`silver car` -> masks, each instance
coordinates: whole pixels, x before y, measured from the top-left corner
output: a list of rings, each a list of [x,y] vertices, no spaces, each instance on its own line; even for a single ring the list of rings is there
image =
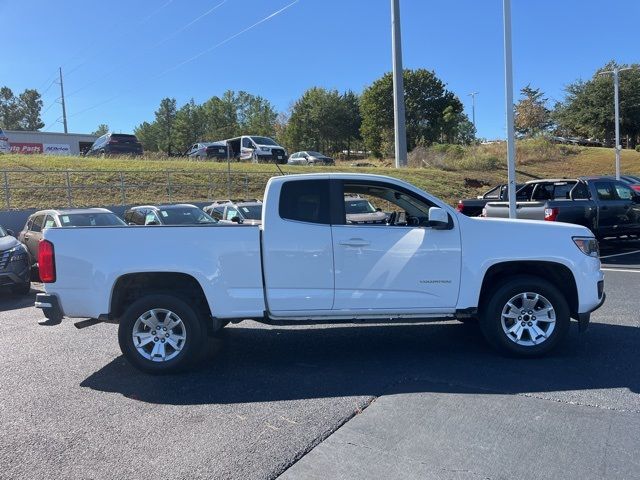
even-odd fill
[[[313,151],[302,151],[294,153],[290,156],[287,163],[290,165],[335,165],[334,159],[323,154],[319,152]]]

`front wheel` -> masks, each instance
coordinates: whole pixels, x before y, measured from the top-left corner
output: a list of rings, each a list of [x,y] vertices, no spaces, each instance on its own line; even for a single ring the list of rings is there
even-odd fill
[[[120,320],[118,335],[121,350],[126,359],[135,367],[145,372],[154,374],[171,373],[185,369],[198,359],[204,347],[206,339],[206,332],[195,310],[183,300],[175,296],[162,294],[152,294],[141,298],[129,306]]]
[[[570,323],[570,316],[567,301],[559,289],[542,278],[530,276],[520,276],[506,279],[491,292],[481,311],[480,326],[485,337],[491,345],[506,354],[524,357],[533,357],[542,355],[550,351],[566,336]]]

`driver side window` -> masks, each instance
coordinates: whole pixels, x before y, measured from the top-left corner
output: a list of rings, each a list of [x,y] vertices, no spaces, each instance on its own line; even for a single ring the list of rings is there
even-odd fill
[[[381,182],[366,182],[358,183],[349,181],[344,183],[343,187],[344,203],[344,224],[351,225],[409,227],[421,227],[428,226],[429,208],[437,205],[403,188]]]

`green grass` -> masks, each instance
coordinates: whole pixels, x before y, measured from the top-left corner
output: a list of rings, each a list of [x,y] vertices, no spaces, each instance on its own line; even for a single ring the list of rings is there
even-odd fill
[[[223,163],[171,160],[116,158],[99,159],[22,155],[1,155],[0,160],[0,209],[7,209],[4,186],[5,174],[10,188],[10,209],[80,206],[153,203],[172,201],[203,201],[228,197],[227,164]],[[474,196],[487,190],[488,186],[506,181],[506,168],[504,144],[469,147],[455,153],[455,161],[447,163],[446,159],[438,165],[420,168],[394,169],[390,160],[372,161],[377,167],[352,167],[349,162],[339,162],[336,167],[305,167],[281,166],[286,173],[320,172],[355,172],[388,175],[406,180],[452,204],[462,197]],[[610,174],[614,173],[614,154],[613,149],[554,146],[532,142],[520,142],[518,154],[518,181],[549,177],[573,177],[581,175]],[[267,180],[278,173],[275,165],[263,164],[231,163],[231,197],[261,197]],[[625,149],[622,153],[622,172],[640,174],[640,153]],[[67,192],[67,170],[71,193],[71,203]],[[166,187],[170,178],[171,188]]]

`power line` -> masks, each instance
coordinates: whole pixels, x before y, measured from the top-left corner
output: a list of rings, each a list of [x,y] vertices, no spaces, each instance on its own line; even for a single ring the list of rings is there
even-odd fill
[[[224,0],[213,7],[189,22],[185,25],[160,41],[154,45],[146,48],[143,51],[154,49],[165,43],[187,29],[194,24],[212,13],[228,1],[229,0]],[[99,77],[94,79],[81,87],[66,95],[68,98],[80,92],[93,85],[102,81],[113,74],[121,71],[123,66],[131,63],[131,61],[126,61],[116,65],[115,67]]]
[[[280,14],[292,6],[299,2],[299,0],[294,0],[293,2],[265,17],[257,22],[220,42],[183,61],[151,78],[151,80],[156,80],[177,69],[187,64],[216,49],[250,30]],[[98,107],[110,102],[128,92],[135,91],[138,87],[136,87],[122,91],[98,103],[69,115],[69,117],[74,117]]]

